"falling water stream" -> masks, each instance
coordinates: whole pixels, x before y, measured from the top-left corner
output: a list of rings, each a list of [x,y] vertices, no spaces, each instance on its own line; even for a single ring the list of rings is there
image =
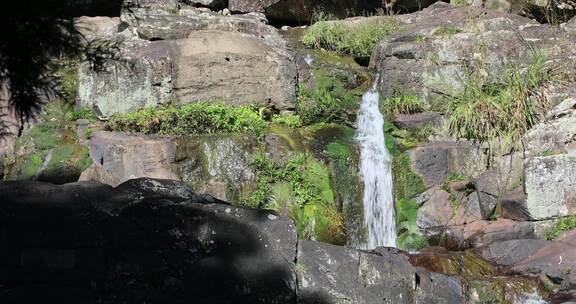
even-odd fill
[[[386,147],[383,128],[384,118],[379,109],[379,94],[376,89],[377,78],[372,88],[363,95],[358,117],[358,132],[357,137],[361,150],[360,170],[364,185],[363,205],[364,209],[364,223],[367,229],[367,238],[366,249],[372,249],[379,246],[396,247],[396,234],[395,211],[393,196],[393,184],[391,168],[392,160]]]

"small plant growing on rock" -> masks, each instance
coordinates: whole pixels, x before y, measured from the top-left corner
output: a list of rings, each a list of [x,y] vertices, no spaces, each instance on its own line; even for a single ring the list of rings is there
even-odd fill
[[[576,229],[576,215],[573,215],[560,219],[554,226],[546,235],[546,239],[549,240],[553,240],[557,237],[562,233],[568,231]]]
[[[277,114],[272,117],[272,123],[288,127],[293,129],[302,126],[302,121],[299,115],[292,114],[286,115],[281,115]]]
[[[426,39],[426,38],[423,34],[419,34],[417,35],[415,40],[417,44],[421,45],[425,43]]]
[[[344,121],[347,117],[347,112],[356,108],[360,100],[360,96],[354,91],[348,90],[343,83],[335,77],[326,75],[320,72],[315,73],[316,79],[316,85],[313,90],[309,90],[303,87],[300,87],[298,100],[296,106],[296,112],[300,117],[302,124],[310,124],[322,122]]]
[[[395,94],[393,97],[385,99],[382,103],[381,108],[382,111],[388,114],[413,114],[423,112],[425,109],[425,105],[423,101],[419,98],[417,96],[404,94]]]
[[[462,32],[462,29],[459,28],[453,25],[443,25],[438,27],[433,31],[434,35],[443,36],[451,36]]]

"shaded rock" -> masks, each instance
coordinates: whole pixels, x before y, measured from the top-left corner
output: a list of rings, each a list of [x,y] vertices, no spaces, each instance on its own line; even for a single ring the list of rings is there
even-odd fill
[[[77,30],[89,41],[101,39],[113,39],[117,35],[120,30],[120,26],[121,20],[117,17],[90,17],[85,16],[74,19],[74,25]]]
[[[262,1],[250,0],[229,0],[228,8],[233,12],[260,12],[265,13],[268,18],[275,23],[288,24],[307,24],[311,22],[314,11],[320,11],[341,18],[347,17],[351,15],[356,15],[373,12],[382,5],[380,1],[360,0],[344,1],[340,0],[336,1],[328,1],[324,0],[320,1],[304,0],[306,1],[284,0],[266,0]]]
[[[470,237],[470,245],[473,247],[479,247],[502,241],[521,239],[534,239],[534,226],[532,222],[518,222],[506,219],[498,219],[498,220],[487,225]]]
[[[404,114],[394,115],[392,122],[396,127],[404,129],[417,129],[425,126],[429,126],[440,127],[443,123],[443,114],[439,112],[423,112],[421,113],[412,114],[408,115]]]
[[[576,212],[576,174],[576,156],[564,155],[555,155],[557,156],[539,157],[534,157],[527,160],[525,166],[525,176],[526,206],[532,218],[539,220],[569,215]]]
[[[3,242],[0,283],[8,287],[0,293],[0,299],[6,303],[59,300],[68,303],[126,302],[201,303],[287,303],[295,300],[295,284],[292,267],[296,252],[296,232],[291,222],[266,211],[242,209],[197,195],[178,182],[145,179],[131,181],[116,188],[94,183],[77,183],[60,186],[30,182],[0,184],[3,199],[0,205],[1,230],[7,232],[1,236]],[[227,289],[225,293],[215,291],[221,287]]]
[[[406,259],[399,255],[377,250],[373,253],[360,252],[331,245],[306,241],[299,242],[298,261],[296,268],[299,286],[298,303],[423,303],[438,302],[459,303],[463,302],[462,293],[462,283],[457,278],[428,272],[410,265]],[[340,280],[336,275],[345,275]]]
[[[423,9],[436,2],[438,0],[386,0],[382,2],[385,3],[386,8],[396,12],[404,13],[413,12]]]
[[[524,260],[541,248],[549,244],[549,241],[532,239],[518,239],[516,240],[512,240],[493,243],[486,246],[475,248],[474,251],[487,260],[498,265],[506,266],[510,266]]]
[[[524,221],[532,219],[529,211],[526,206],[526,196],[522,187],[518,187],[517,189],[504,195],[501,199],[501,216],[504,218],[520,221]]]

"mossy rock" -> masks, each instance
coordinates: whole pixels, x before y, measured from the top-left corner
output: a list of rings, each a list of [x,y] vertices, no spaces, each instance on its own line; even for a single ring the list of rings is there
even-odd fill
[[[15,146],[15,156],[5,162],[5,180],[40,180],[60,184],[77,181],[81,173],[90,166],[91,162],[88,149],[79,143],[75,128],[75,122],[67,119],[67,112],[72,111],[70,107],[60,102],[52,102],[45,107],[45,114],[40,116],[39,123],[26,131],[24,135],[17,139]]]

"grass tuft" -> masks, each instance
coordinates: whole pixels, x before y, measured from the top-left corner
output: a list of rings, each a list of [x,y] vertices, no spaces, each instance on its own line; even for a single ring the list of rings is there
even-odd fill
[[[551,231],[549,231],[546,235],[546,239],[549,240],[553,240],[557,237],[564,232],[576,229],[576,215],[572,215],[561,219],[560,220],[559,222],[555,224]]]
[[[148,108],[131,113],[113,116],[107,123],[107,128],[114,131],[135,132],[147,134],[151,134],[155,133],[160,134],[183,135],[209,133],[229,133],[238,132],[254,134],[259,137],[263,136],[267,123],[258,107],[254,106],[231,106],[220,104],[201,102],[188,104],[179,107],[171,106],[160,108]]]
[[[419,98],[417,96],[401,94],[395,94],[394,96],[386,99],[382,102],[381,107],[381,111],[388,114],[413,114],[423,112],[425,109],[425,105],[423,101]]]
[[[327,21],[318,21],[308,28],[302,40],[307,47],[327,50],[353,56],[359,58],[369,58],[377,43],[392,34],[401,30],[399,22],[391,17],[386,19],[375,19],[360,23]]]
[[[494,82],[483,81],[477,77],[471,76],[465,85],[464,93],[460,96],[452,98],[449,103],[449,110],[451,114],[449,120],[449,131],[452,136],[486,142],[498,139],[505,144],[514,144],[522,141],[524,134],[539,121],[548,103],[537,91],[541,86],[551,79],[550,70],[546,67],[544,57],[540,55],[535,55],[532,63],[523,69],[509,73],[504,73],[502,78]]]

